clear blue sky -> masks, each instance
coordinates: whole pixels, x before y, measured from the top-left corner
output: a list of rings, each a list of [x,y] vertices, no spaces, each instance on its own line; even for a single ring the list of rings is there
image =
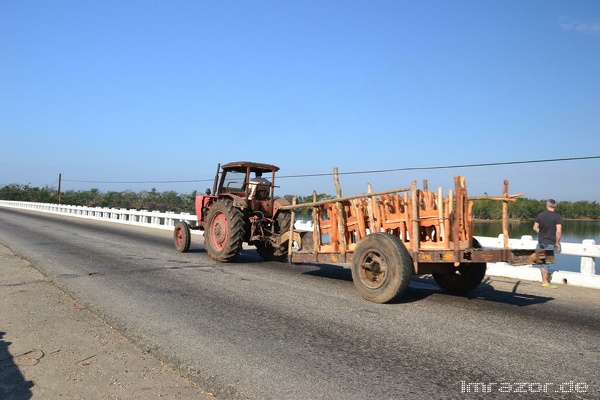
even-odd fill
[[[112,182],[211,180],[218,162],[249,160],[279,165],[282,175],[330,173],[336,165],[343,172],[600,156],[600,1],[563,0],[497,1],[308,0],[282,1],[1,0],[0,5],[0,187],[11,183],[57,186],[58,174],[63,173],[63,190],[171,190],[186,192],[211,186],[210,182],[180,183],[99,183]],[[369,181],[376,191],[410,186],[411,180],[429,179],[429,186],[451,188],[454,174],[466,175],[470,195],[501,194],[503,179],[510,180],[510,193],[524,192],[527,198],[600,201],[600,159],[437,170],[421,170],[341,176],[344,195],[364,192]],[[335,193],[332,177],[282,178],[280,194]]]

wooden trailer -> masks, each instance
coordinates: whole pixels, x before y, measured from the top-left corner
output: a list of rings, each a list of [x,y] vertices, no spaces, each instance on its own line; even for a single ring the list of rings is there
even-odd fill
[[[441,187],[435,192],[429,191],[426,180],[420,190],[414,180],[410,187],[373,193],[369,185],[368,193],[352,196],[342,197],[336,168],[333,175],[337,192],[337,198],[300,204],[294,198],[292,204],[281,208],[291,210],[293,222],[296,210],[303,207],[312,207],[313,232],[295,232],[293,223],[288,237],[293,237],[297,248],[289,241],[288,258],[290,263],[351,263],[353,282],[364,299],[380,303],[389,302],[399,298],[407,291],[411,275],[431,274],[440,287],[452,292],[467,292],[478,286],[484,278],[487,262],[505,262],[515,265],[554,263],[554,253],[550,250],[526,250],[508,249],[508,203],[523,195],[508,195],[508,182],[504,181],[503,195],[499,197],[468,197],[465,177],[457,176],[454,180],[454,189],[449,190],[445,198]],[[502,216],[504,239],[504,249],[483,249],[473,237],[473,221],[472,212],[473,202],[482,199],[501,201],[503,206]]]

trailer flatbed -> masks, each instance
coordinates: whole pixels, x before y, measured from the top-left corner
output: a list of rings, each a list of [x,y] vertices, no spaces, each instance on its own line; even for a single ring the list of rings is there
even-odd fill
[[[298,232],[291,226],[286,238],[293,238],[297,246],[293,247],[289,239],[288,261],[292,263],[350,263],[354,282],[361,295],[371,301],[383,303],[398,299],[406,292],[411,275],[432,274],[437,283],[446,290],[460,293],[470,291],[479,285],[485,276],[486,262],[505,262],[512,265],[545,264],[555,263],[553,250],[532,250],[512,249],[508,248],[508,203],[523,195],[508,195],[508,182],[504,181],[503,195],[498,197],[467,197],[466,179],[460,175],[454,178],[454,186],[444,198],[442,187],[435,192],[429,191],[426,180],[420,190],[414,180],[410,187],[380,192],[368,192],[360,195],[342,197],[336,170],[333,172],[338,194],[336,198],[316,201],[316,192],[312,203],[296,204],[296,199],[289,205],[280,209],[292,211],[292,220],[295,220],[295,211],[303,207],[312,207],[313,232]],[[483,249],[473,237],[473,224],[472,209],[474,201],[485,200],[502,201],[504,249]]]

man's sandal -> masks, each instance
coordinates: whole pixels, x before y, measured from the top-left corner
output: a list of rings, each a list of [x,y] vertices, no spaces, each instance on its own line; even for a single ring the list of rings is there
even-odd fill
[[[548,283],[542,283],[542,287],[548,287],[546,288],[556,289],[557,287],[556,285],[552,285]]]

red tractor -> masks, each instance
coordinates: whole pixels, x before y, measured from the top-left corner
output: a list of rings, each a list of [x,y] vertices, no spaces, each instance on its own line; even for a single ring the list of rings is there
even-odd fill
[[[184,220],[177,223],[174,230],[174,240],[176,251],[185,252],[189,249],[191,237],[190,230],[195,229],[203,230],[205,249],[212,259],[222,262],[229,262],[238,258],[244,242],[255,246],[260,256],[267,260],[276,260],[285,258],[288,250],[288,238],[291,222],[291,212],[287,210],[279,210],[282,206],[290,204],[286,199],[275,197],[275,173],[280,169],[273,165],[241,161],[218,166],[212,190],[207,189],[205,195],[197,195],[195,204],[198,226],[192,227]],[[270,177],[270,181],[262,177],[263,173]]]

